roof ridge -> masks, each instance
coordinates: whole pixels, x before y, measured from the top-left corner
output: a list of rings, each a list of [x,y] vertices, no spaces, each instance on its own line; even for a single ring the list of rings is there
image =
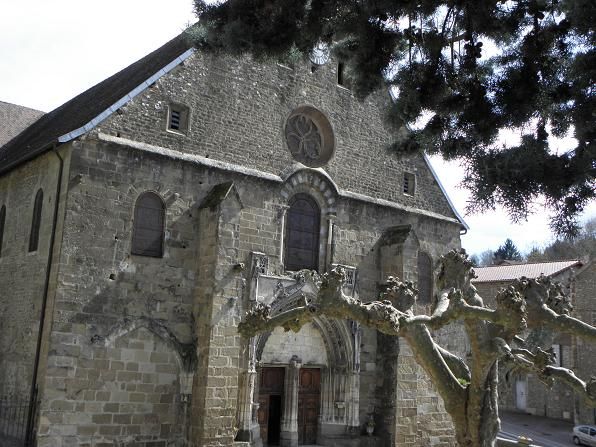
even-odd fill
[[[192,47],[192,43],[185,30],[181,33],[160,47],[107,78],[103,80],[41,117],[0,148],[0,175],[46,151],[56,143],[60,143],[59,138],[90,124],[97,125],[101,114],[109,111],[112,106],[133,93],[138,94],[141,90],[142,84]],[[108,114],[101,119],[107,118]]]
[[[580,259],[574,258],[575,259],[561,260],[553,261],[535,262],[521,263],[517,264],[497,265],[485,266],[479,267],[475,267],[475,269],[484,268],[498,268],[515,267],[531,265],[553,264],[556,263],[568,263],[584,262]]]

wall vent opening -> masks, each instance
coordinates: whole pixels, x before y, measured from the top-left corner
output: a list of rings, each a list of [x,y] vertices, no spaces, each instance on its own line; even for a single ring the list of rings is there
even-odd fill
[[[405,172],[407,173],[404,173],[403,184],[403,192],[404,194],[413,196],[415,192],[415,175],[412,173]]]
[[[168,110],[168,118],[167,129],[174,132],[186,134],[188,130],[189,122],[189,108],[186,106],[178,104],[170,104]]]

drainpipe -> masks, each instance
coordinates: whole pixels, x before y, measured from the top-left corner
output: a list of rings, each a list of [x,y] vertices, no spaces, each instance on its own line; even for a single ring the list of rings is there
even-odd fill
[[[56,149],[56,145],[54,142],[53,153],[59,158],[59,171],[57,184],[50,242],[46,270],[46,274],[43,293],[38,335],[31,387],[26,430],[25,447],[33,446],[35,442],[35,437],[33,433],[36,408],[35,404],[37,397],[38,388],[37,383],[37,377],[40,359],[45,317],[49,291],[49,286],[51,275],[52,260],[53,256],[60,200],[62,178],[63,176],[64,161]]]

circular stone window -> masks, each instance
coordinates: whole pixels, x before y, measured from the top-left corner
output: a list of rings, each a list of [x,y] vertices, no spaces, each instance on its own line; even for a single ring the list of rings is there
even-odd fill
[[[332,158],[334,151],[334,136],[332,128],[328,120],[322,112],[310,106],[304,106],[296,109],[292,112],[286,122],[285,129],[285,136],[287,145],[290,152],[295,160],[309,167],[320,167],[326,164]]]

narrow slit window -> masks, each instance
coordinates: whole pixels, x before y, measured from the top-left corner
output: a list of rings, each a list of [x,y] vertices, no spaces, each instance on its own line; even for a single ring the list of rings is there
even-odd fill
[[[403,182],[403,193],[407,195],[414,195],[415,191],[415,178],[414,174],[405,172],[407,173],[404,173]]]
[[[418,279],[418,291],[419,289],[418,300],[419,304],[426,305],[431,304],[433,289],[432,258],[427,253],[419,252],[417,261]]]
[[[4,204],[0,209],[0,258],[2,255],[3,237],[4,233],[6,214],[6,207]]]
[[[169,107],[168,120],[168,124],[167,126],[168,130],[178,133],[186,134],[188,130],[189,112],[188,107],[178,104],[171,104]]]
[[[39,238],[40,228],[42,213],[43,197],[43,193],[42,189],[39,189],[36,195],[35,199],[32,219],[30,236],[29,243],[29,252],[37,251],[39,242]]]
[[[345,86],[345,67],[344,63],[340,62],[338,63],[337,72],[337,81],[338,85],[346,87]]]
[[[131,253],[135,255],[154,257],[163,257],[163,246],[165,223],[165,206],[163,200],[156,194],[151,192],[147,192],[140,195],[136,202],[134,214],[132,244]]]

